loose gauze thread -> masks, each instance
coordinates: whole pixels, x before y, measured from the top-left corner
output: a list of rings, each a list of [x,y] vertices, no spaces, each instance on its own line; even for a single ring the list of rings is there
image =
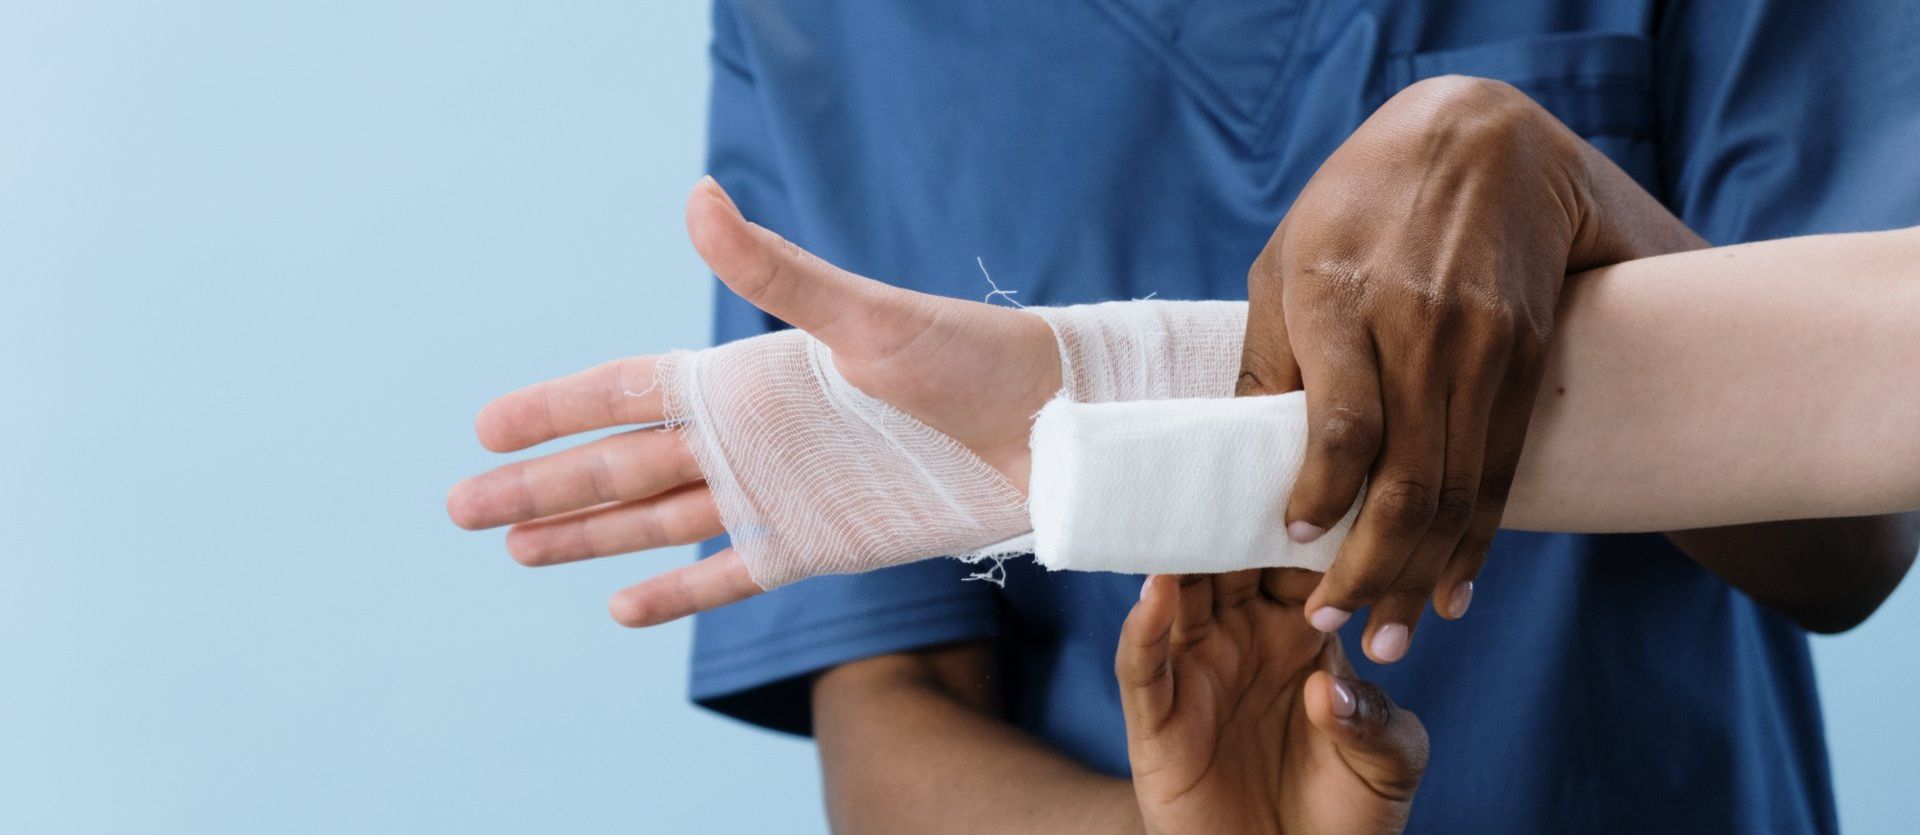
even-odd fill
[[[1016,554],[978,553],[956,557],[969,565],[990,564],[985,570],[969,574],[963,581],[983,581],[1001,589],[1005,588],[1007,577],[1004,562]],[[991,289],[983,299],[984,303],[993,304],[995,299],[999,298],[1018,310],[1027,307],[1013,297],[1019,291],[1002,289],[996,283],[985,266],[983,256],[976,256],[976,264]]]
[[[996,297],[1002,299],[1017,309],[1025,309],[1027,306],[1012,297],[1019,292],[1015,290],[1002,290],[993,279],[984,265],[983,257],[976,256],[976,261],[981,273],[992,290],[982,300],[988,304],[993,304]]]

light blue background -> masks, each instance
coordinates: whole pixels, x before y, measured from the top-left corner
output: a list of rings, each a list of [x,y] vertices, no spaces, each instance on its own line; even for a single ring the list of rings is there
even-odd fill
[[[621,630],[605,616],[604,597],[684,551],[529,572],[506,559],[498,535],[458,532],[442,515],[445,488],[493,462],[471,439],[470,417],[492,394],[606,359],[703,341],[709,279],[684,240],[679,207],[700,169],[707,27],[703,2],[0,2],[0,440],[0,832],[805,832],[822,830],[816,766],[809,746],[709,716],[683,701],[688,629]],[[1817,645],[1844,822],[1851,831],[1897,831],[1920,814],[1910,776],[1920,678],[1920,593],[1912,582],[1864,629]]]

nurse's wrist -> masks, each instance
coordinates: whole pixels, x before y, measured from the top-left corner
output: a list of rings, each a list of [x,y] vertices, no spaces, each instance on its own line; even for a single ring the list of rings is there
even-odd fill
[[[1568,275],[1626,261],[1703,248],[1709,244],[1688,228],[1686,224],[1611,159],[1555,119],[1542,108],[1537,115],[1552,121],[1568,144],[1560,153],[1566,154],[1576,185],[1576,226],[1567,265]]]
[[[1465,76],[1444,76],[1416,82],[1392,101],[1408,151],[1450,147],[1452,151],[1435,155],[1434,163],[1449,166],[1511,165],[1518,160],[1541,175],[1533,180],[1534,187],[1551,189],[1563,213],[1569,246],[1565,265],[1568,274],[1640,258],[1703,247],[1707,245],[1625,171],[1523,91],[1503,81]]]
[[[1602,219],[1591,184],[1603,175],[1597,169],[1606,159],[1596,153],[1589,157],[1591,146],[1527,94],[1507,82],[1479,77],[1451,75],[1417,81],[1381,109],[1395,108],[1401,147],[1410,158],[1423,159],[1434,169],[1428,173],[1436,181],[1445,181],[1447,170],[1464,179],[1471,170],[1507,171],[1506,185],[1551,191],[1569,237],[1579,250],[1578,236],[1589,221],[1596,232]],[[1529,172],[1537,176],[1515,178],[1515,172]]]

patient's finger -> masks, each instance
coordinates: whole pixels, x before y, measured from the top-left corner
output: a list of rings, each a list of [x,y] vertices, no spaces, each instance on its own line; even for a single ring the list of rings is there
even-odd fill
[[[663,419],[662,393],[654,382],[658,356],[644,356],[612,361],[573,374],[539,383],[500,397],[483,408],[476,421],[476,432],[483,446],[495,452],[511,452],[555,438],[606,427],[657,422]]]
[[[461,527],[473,530],[520,522],[608,503],[645,499],[702,478],[697,462],[676,433],[642,429],[616,435],[543,457],[510,464],[460,482],[450,492],[447,503],[449,515]]]
[[[614,619],[626,627],[641,627],[656,625],[739,601],[764,591],[750,576],[743,562],[734,550],[727,549],[688,565],[675,569],[617,592],[609,602],[609,611]]]
[[[723,530],[711,492],[702,482],[649,499],[598,506],[516,525],[507,532],[506,547],[515,560],[527,566],[543,566],[698,542],[719,535]]]
[[[701,257],[727,287],[756,307],[812,334],[837,351],[854,347],[873,336],[875,321],[885,321],[916,294],[843,270],[788,241],[776,233],[746,220],[718,184],[710,178],[703,178],[688,197],[686,211],[689,236]]]

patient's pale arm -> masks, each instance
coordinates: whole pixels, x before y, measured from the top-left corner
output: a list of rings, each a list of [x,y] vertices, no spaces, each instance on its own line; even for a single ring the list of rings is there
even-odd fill
[[[1562,531],[1662,531],[1770,520],[1875,514],[1920,509],[1920,228],[1887,232],[1798,238],[1668,255],[1595,270],[1568,281],[1561,322],[1507,514],[1506,527]]]
[[[1890,513],[1920,508],[1920,229],[1895,232],[1804,238],[1643,259],[1573,277],[1505,518],[1505,527],[1553,531],[1608,532],[1683,530],[1777,520]],[[1113,571],[1221,571],[1246,566],[1289,565],[1325,570],[1352,514],[1311,549],[1292,545],[1274,508],[1285,506],[1304,453],[1306,406],[1298,394],[1233,400],[1048,405],[1034,431],[1031,510],[1037,556],[1052,568]]]

